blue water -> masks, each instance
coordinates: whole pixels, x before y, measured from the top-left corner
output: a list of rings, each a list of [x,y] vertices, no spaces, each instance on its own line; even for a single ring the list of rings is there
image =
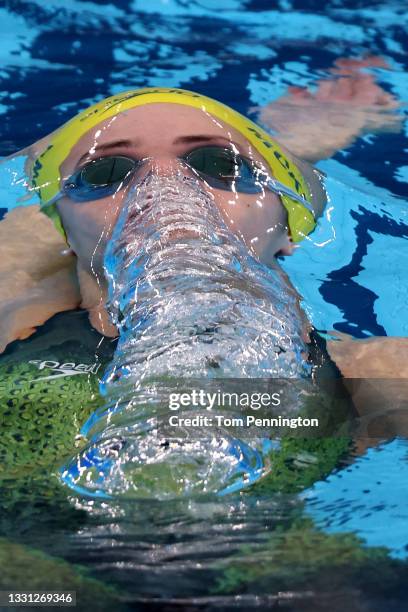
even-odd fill
[[[334,2],[327,4],[323,15],[317,3],[280,2],[273,9],[268,2],[222,1],[223,11],[218,11],[219,0],[196,2],[169,1],[139,2],[54,2],[13,2],[12,9],[0,8],[2,81],[0,99],[2,155],[10,154],[52,131],[86,106],[108,95],[133,87],[167,85],[192,89],[221,100],[245,114],[254,106],[266,104],[280,97],[292,85],[313,87],[317,79],[328,75],[328,70],[337,58],[373,54],[385,58],[392,69],[369,69],[381,86],[406,104],[408,95],[404,71],[406,59],[404,53],[406,14],[403,3],[378,3],[375,8],[356,8],[354,3]],[[407,317],[401,316],[408,299],[406,290],[390,294],[387,290],[390,282],[401,284],[408,256],[406,203],[398,198],[406,194],[407,161],[403,162],[407,146],[407,127],[397,133],[364,135],[348,148],[335,154],[331,161],[317,165],[346,186],[364,190],[365,198],[347,190],[343,192],[348,208],[335,206],[333,224],[345,233],[323,249],[325,254],[314,268],[317,280],[311,279],[308,249],[302,246],[302,251],[286,265],[295,278],[297,269],[306,281],[296,284],[301,293],[308,297],[306,305],[310,317],[318,329],[335,329],[360,337],[375,335],[407,335]],[[1,177],[2,213],[16,201],[9,193],[9,177]],[[315,233],[312,244],[332,238],[323,218],[319,234]],[[377,279],[378,261],[384,262],[387,278]],[[339,202],[339,196],[334,185],[333,202]],[[332,258],[331,249],[343,254]]]
[[[408,97],[406,74],[407,13],[405,2],[364,2],[332,0],[323,4],[314,0],[269,2],[262,0],[148,0],[83,2],[79,0],[17,0],[0,7],[0,156],[6,156],[44,136],[91,103],[121,90],[143,86],[173,86],[194,90],[217,99],[256,119],[251,108],[265,105],[285,94],[290,86],[306,86],[313,92],[317,79],[326,78],[335,59],[369,54],[382,56],[391,68],[367,68],[381,86],[400,102],[402,116]],[[303,298],[304,306],[313,325],[323,332],[338,330],[359,337],[408,335],[408,210],[406,200],[408,129],[403,123],[397,133],[368,133],[317,166],[326,173],[330,202],[314,233],[283,266]],[[408,556],[408,492],[406,486],[408,442],[399,438],[370,451],[302,493],[308,514],[328,533],[354,532],[370,546],[386,546],[393,557],[404,559]],[[22,163],[15,159],[0,177],[0,215],[13,207],[24,190],[17,180],[10,191],[10,177],[20,177]]]

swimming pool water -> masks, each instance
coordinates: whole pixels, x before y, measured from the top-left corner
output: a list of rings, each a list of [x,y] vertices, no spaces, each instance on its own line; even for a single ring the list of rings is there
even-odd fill
[[[371,610],[406,610],[408,522],[406,479],[408,448],[406,439],[396,439],[371,449],[359,457],[347,456],[332,474],[297,493],[246,496],[218,502],[121,505],[107,509],[96,504],[85,519],[79,504],[75,512],[62,504],[65,520],[52,515],[53,506],[41,500],[20,505],[14,519],[5,507],[0,525],[5,560],[12,554],[10,540],[87,567],[103,584],[112,584],[130,601],[140,606],[167,605],[200,609],[271,606],[280,591],[293,592],[292,609],[323,609],[329,593],[333,609],[358,609],[362,602]],[[369,6],[363,2],[332,0],[324,5],[314,0],[281,0],[273,3],[260,0],[132,0],[88,2],[77,0],[17,0],[0,7],[0,156],[9,155],[52,131],[90,103],[122,90],[142,86],[171,86],[192,89],[221,100],[246,115],[285,94],[289,86],[315,87],[316,80],[329,76],[329,69],[337,58],[370,55],[383,56],[391,68],[368,68],[380,85],[400,101],[402,115],[408,96],[406,85],[406,47],[407,13],[403,2],[377,2]],[[406,199],[407,161],[407,128],[402,123],[400,131],[379,134],[369,133],[317,166],[326,173],[330,202],[315,232],[283,266],[303,298],[304,307],[315,327],[323,332],[342,331],[357,337],[408,335],[408,217]],[[22,160],[16,159],[3,166],[0,176],[0,216],[5,214],[25,191],[20,181]],[[325,561],[325,549],[341,551],[352,571],[338,570]],[[373,556],[357,553],[358,540],[342,541],[342,533],[362,538]],[[334,539],[322,543],[317,527]],[[377,585],[376,572],[387,573],[382,585]],[[32,557],[21,551],[19,563]]]

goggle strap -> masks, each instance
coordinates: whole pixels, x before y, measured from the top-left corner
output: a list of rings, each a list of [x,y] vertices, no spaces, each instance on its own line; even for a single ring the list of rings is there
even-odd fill
[[[280,182],[275,179],[269,178],[267,183],[267,187],[279,195],[285,195],[298,202],[302,204],[308,211],[312,213],[315,219],[315,213],[313,208],[311,204],[302,196],[298,194]]]
[[[63,190],[62,192],[60,189],[56,195],[52,197],[52,198],[41,205],[41,209],[43,210],[57,203],[58,200],[64,196]]]

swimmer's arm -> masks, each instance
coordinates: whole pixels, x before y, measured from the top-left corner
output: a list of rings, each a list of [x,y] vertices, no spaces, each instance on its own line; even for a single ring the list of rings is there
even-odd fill
[[[327,346],[330,355],[337,365],[345,378],[397,379],[408,379],[408,338],[400,337],[374,337],[366,339],[355,339],[350,336],[336,332],[337,340],[328,341]]]
[[[43,324],[56,313],[77,308],[80,302],[80,296],[76,273],[76,257],[62,253],[67,246],[55,230],[51,221],[39,211],[38,205],[17,208],[9,212],[0,223],[0,242],[2,246],[2,256],[0,260],[0,354],[14,340],[27,338],[35,332],[37,327]]]
[[[313,162],[332,156],[336,151],[347,147],[361,134],[369,132],[392,131],[398,132],[402,126],[402,118],[397,111],[399,105],[396,99],[375,82],[374,76],[361,70],[373,67],[386,69],[388,66],[382,58],[371,57],[363,60],[338,60],[326,78],[319,80],[316,85],[316,91],[312,92],[306,88],[294,87],[289,88],[288,94],[259,109],[259,121],[275,132],[277,140],[292,153],[302,159]]]
[[[365,429],[362,433],[374,439],[388,438],[399,435],[408,436],[408,338],[400,337],[377,337],[361,340],[355,339],[345,334],[337,334],[338,339],[327,343],[328,352],[345,378],[345,383],[352,396],[355,405],[359,414],[363,419]]]

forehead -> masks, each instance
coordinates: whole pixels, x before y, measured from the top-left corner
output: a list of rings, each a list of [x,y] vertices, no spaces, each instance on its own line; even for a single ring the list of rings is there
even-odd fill
[[[133,140],[141,146],[153,147],[158,146],[164,147],[171,146],[179,137],[202,135],[218,138],[223,138],[237,144],[248,154],[255,157],[257,153],[247,139],[241,133],[224,122],[214,117],[204,110],[174,103],[153,103],[127,110],[101,122],[82,136],[73,148],[69,157],[74,158],[81,155],[95,146],[122,139]]]

